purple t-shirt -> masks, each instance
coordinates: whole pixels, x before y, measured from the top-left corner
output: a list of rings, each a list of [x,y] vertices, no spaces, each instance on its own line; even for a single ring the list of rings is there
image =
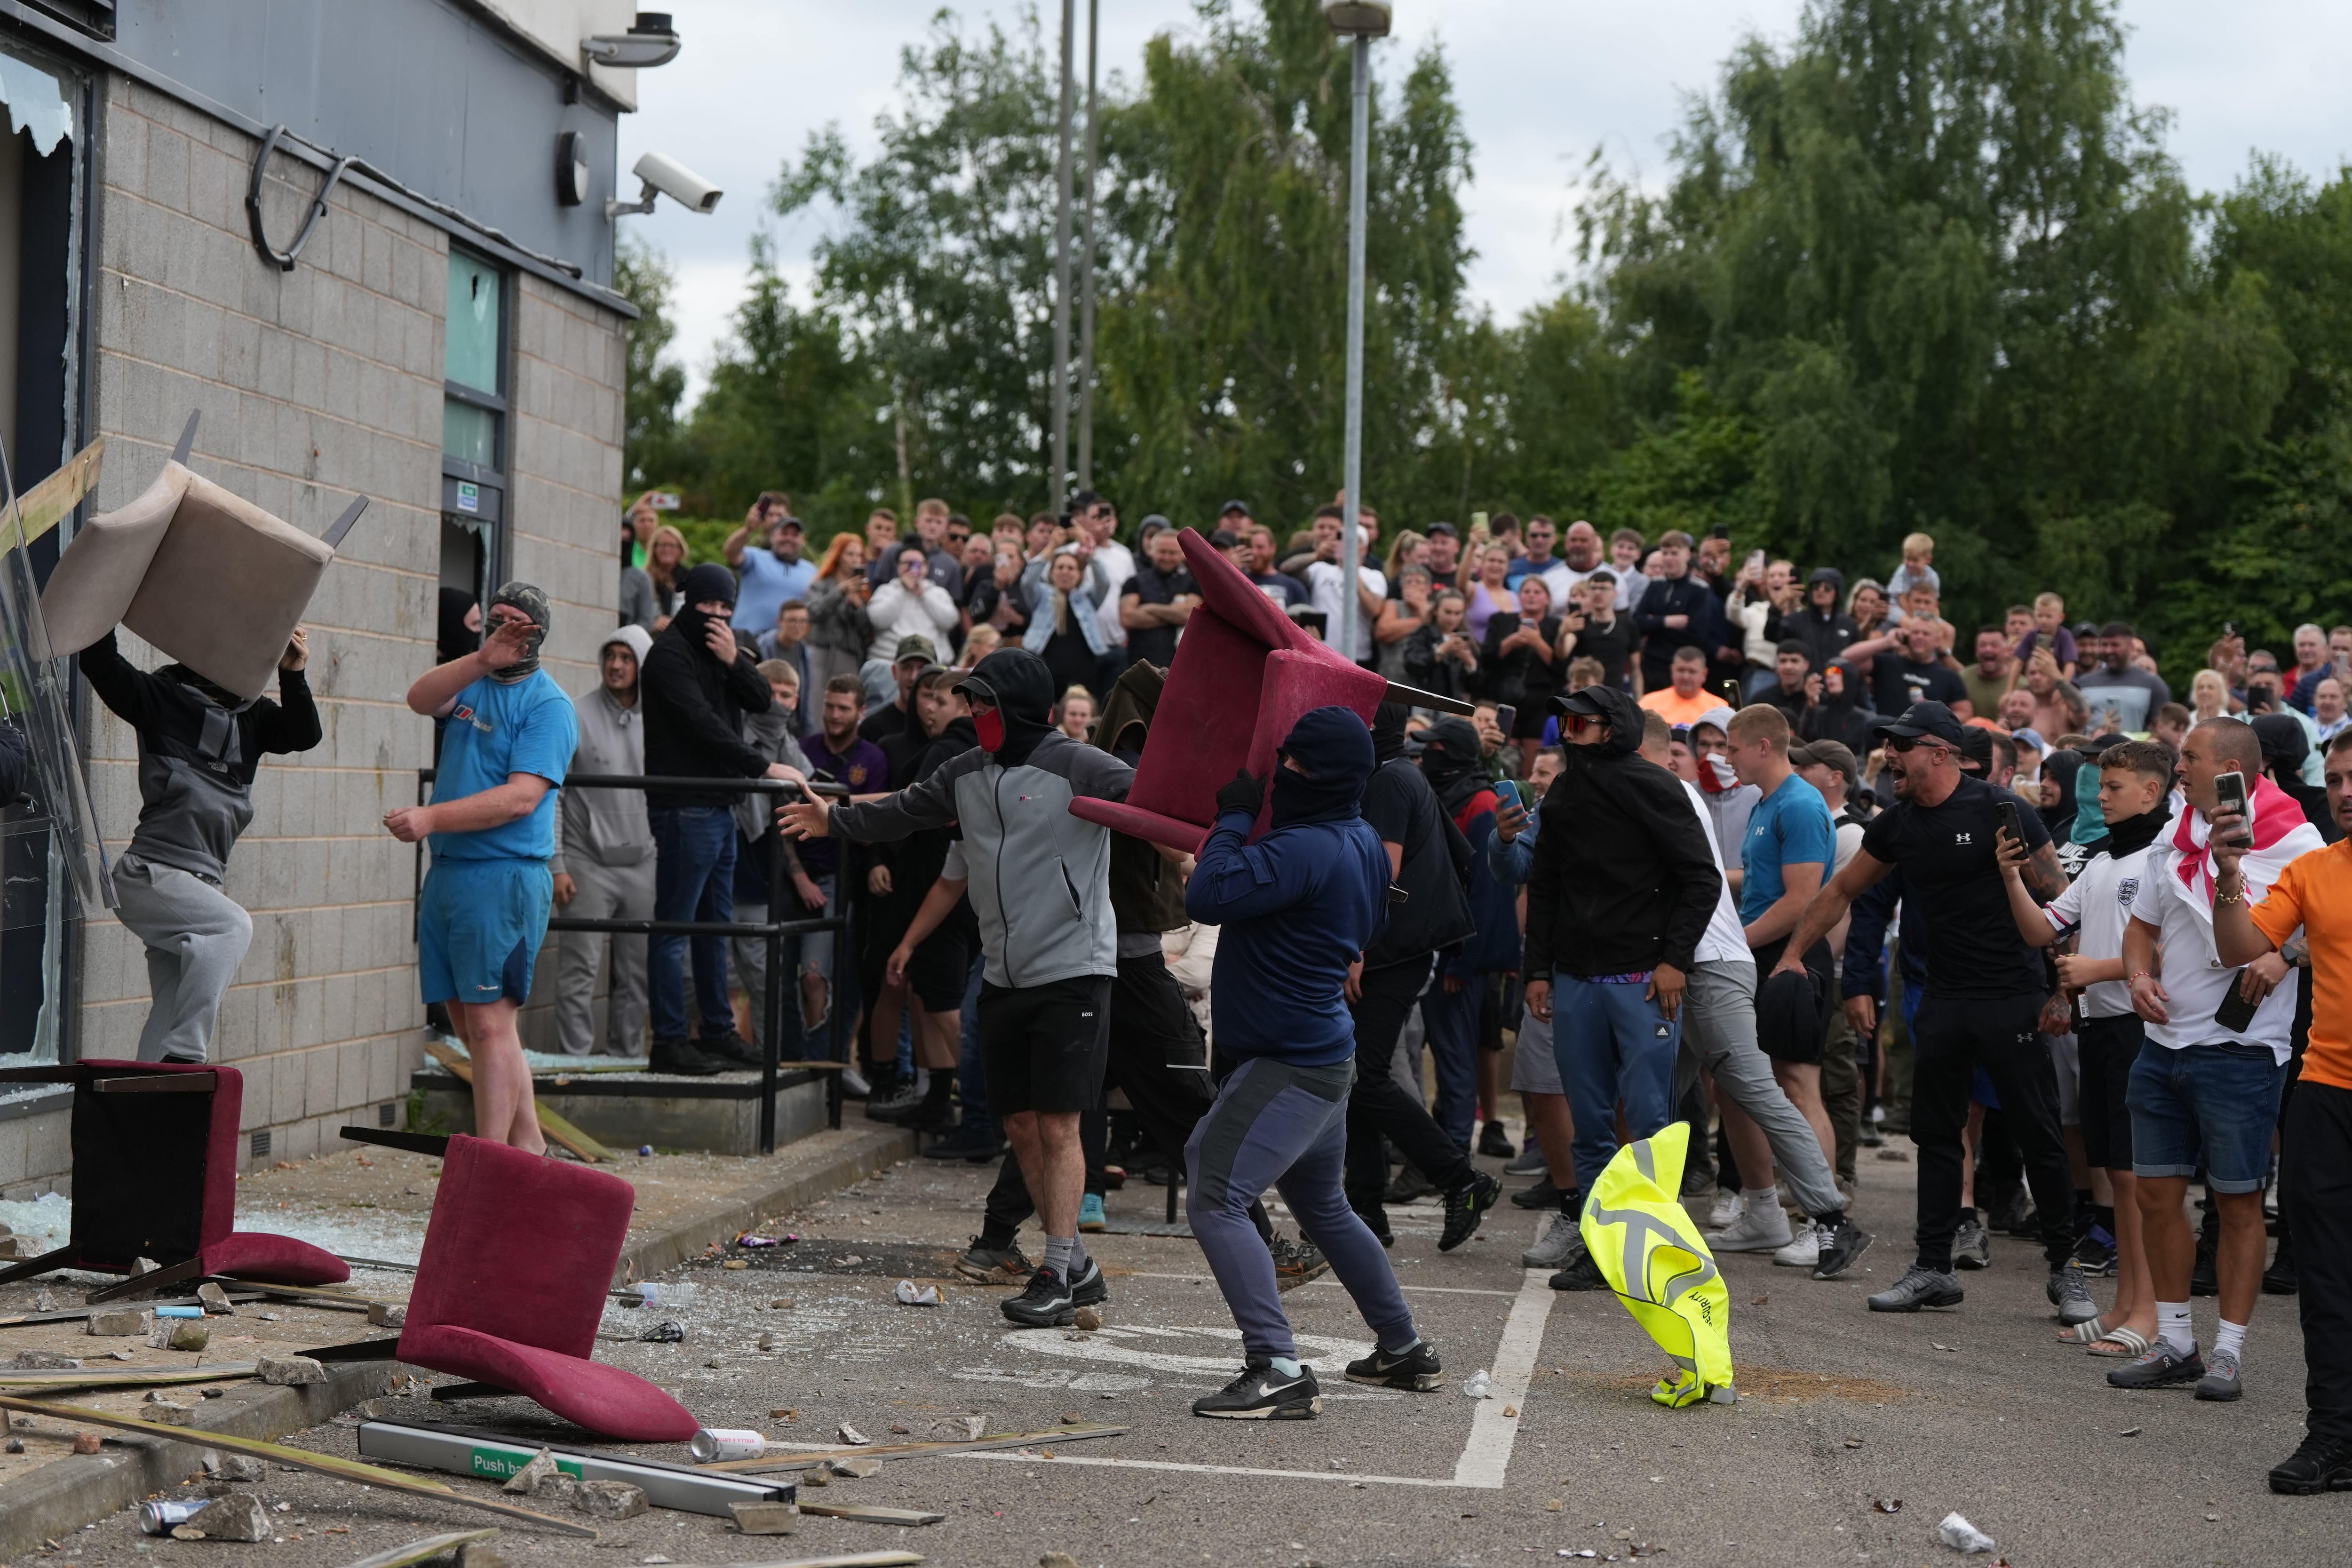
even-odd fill
[[[855,738],[847,748],[837,753],[830,748],[825,734],[821,729],[803,738],[801,745],[813,771],[822,771],[857,795],[881,793],[892,788],[888,761],[880,748],[869,741]],[[830,876],[836,868],[836,850],[831,839],[810,838],[800,840],[796,850],[804,868],[812,877]]]

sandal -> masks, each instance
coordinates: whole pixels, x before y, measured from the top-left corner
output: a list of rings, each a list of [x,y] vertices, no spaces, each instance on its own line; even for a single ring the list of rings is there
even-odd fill
[[[2089,1321],[2073,1325],[2063,1331],[2058,1337],[2058,1343],[2088,1347],[2106,1335],[2100,1318],[2095,1317]]]
[[[2088,1354],[2098,1357],[2136,1359],[2148,1351],[2151,1342],[2137,1331],[2125,1325],[2109,1331],[2088,1348]],[[2102,1348],[2112,1345],[2119,1348]]]

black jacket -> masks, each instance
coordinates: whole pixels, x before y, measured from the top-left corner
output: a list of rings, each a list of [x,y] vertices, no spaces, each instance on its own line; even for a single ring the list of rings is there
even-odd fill
[[[1525,977],[1541,980],[1557,971],[1585,977],[1649,971],[1663,963],[1687,972],[1717,903],[1723,879],[1684,785],[1674,774],[1638,757],[1643,716],[1630,696],[1603,686],[1598,699],[1608,706],[1611,739],[1601,745],[1566,747],[1566,768],[1546,795],[1528,888]]]
[[[1779,637],[1805,643],[1812,672],[1822,671],[1830,662],[1843,658],[1845,648],[1859,637],[1859,629],[1849,616],[1833,612],[1826,616],[1809,604],[1794,615],[1782,616]]]
[[[1401,755],[1380,763],[1365,790],[1365,816],[1385,838],[1402,819],[1401,859],[1395,883],[1407,894],[1404,903],[1391,907],[1384,929],[1363,955],[1368,971],[1402,963],[1427,963],[1430,954],[1476,934],[1466,892],[1474,868],[1469,844],[1442,806],[1420,766]]]
[[[1644,690],[1654,691],[1671,684],[1671,664],[1676,649],[1689,645],[1706,651],[1711,663],[1723,639],[1721,603],[1696,571],[1678,580],[1658,579],[1651,582],[1634,609],[1635,625],[1644,637],[1642,657]],[[1680,629],[1664,627],[1665,618],[1675,614],[1688,616],[1688,624]]]
[[[739,644],[733,666],[721,666],[705,645],[688,635],[701,617],[686,611],[655,638],[641,674],[645,731],[645,768],[649,776],[750,778],[764,775],[769,761],[742,738],[744,715],[767,711],[772,704],[772,689],[758,672],[748,641]],[[740,796],[736,792],[690,793],[647,791],[647,805],[654,808],[730,807]]]

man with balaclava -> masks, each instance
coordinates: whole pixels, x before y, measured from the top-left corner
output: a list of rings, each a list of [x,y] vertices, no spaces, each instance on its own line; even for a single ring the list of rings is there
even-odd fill
[[[804,781],[803,770],[770,758],[744,738],[745,718],[768,712],[774,700],[747,637],[740,643],[730,622],[736,597],[735,578],[725,567],[707,563],[684,574],[681,607],[650,647],[643,673],[646,773],[655,777]],[[737,1032],[727,987],[727,938],[662,933],[648,939],[651,1071],[705,1077],[731,1068],[760,1066],[763,1057]],[[647,790],[647,813],[656,849],[656,919],[718,923],[731,921],[737,834],[734,791]],[[684,985],[689,945],[700,1033],[689,1043]]]
[[[536,586],[513,581],[494,594],[485,620],[489,631],[480,649],[433,668],[411,686],[406,699],[412,711],[435,719],[443,739],[431,804],[387,811],[384,825],[401,843],[430,839],[432,860],[417,910],[419,968],[425,1003],[443,1003],[472,1060],[476,1135],[538,1153],[545,1150],[517,1024],[551,915],[560,788],[579,742],[573,705],[540,663],[551,616],[546,595]]]
[[[787,803],[778,815],[788,834],[881,843],[957,823],[961,833],[903,941],[918,946],[967,894],[979,923],[984,966],[977,1018],[990,1108],[1011,1142],[1046,1230],[1045,1257],[1023,1292],[1000,1303],[1007,1319],[1029,1328],[1068,1323],[1076,1309],[1108,1300],[1101,1268],[1086,1254],[1076,1227],[1086,1173],[1079,1118],[1098,1103],[1105,1072],[1110,992],[1118,973],[1117,924],[1109,892],[1110,831],[1070,814],[1073,798],[1125,799],[1133,770],[1109,752],[1063,735],[1051,721],[1056,692],[1045,661],[1024,648],[990,654],[952,688],[969,702],[979,745],[946,762],[907,788],[866,804]]]
[[[1246,1212],[1266,1187],[1277,1188],[1308,1241],[1321,1247],[1375,1339],[1373,1352],[1346,1368],[1350,1382],[1427,1393],[1444,1383],[1438,1354],[1419,1334],[1379,1238],[1351,1208],[1343,1189],[1349,1089],[1359,1071],[1356,1030],[1344,994],[1358,960],[1390,921],[1391,851],[1359,809],[1375,766],[1372,738],[1354,710],[1334,705],[1301,715],[1276,753],[1270,831],[1251,844],[1267,784],[1241,771],[1216,794],[1217,819],[1186,889],[1185,910],[1196,922],[1223,926],[1211,987],[1213,1033],[1221,1051],[1241,1059],[1190,1139],[1188,1218],[1242,1334],[1245,1367],[1224,1389],[1194,1401],[1194,1415],[1226,1419],[1313,1419],[1323,1401],[1314,1373],[1303,1365],[1277,1294],[1276,1269]],[[1387,1077],[1386,1059],[1361,1064],[1361,1070]]]
[[[305,676],[307,633],[298,626],[278,663],[278,700],[240,698],[180,663],[143,673],[121,656],[111,632],[77,656],[79,668],[106,707],[134,730],[138,742],[141,812],[131,843],[117,863],[114,877],[121,921],[146,946],[152,1002],[137,1049],[142,1061],[207,1061],[221,1002],[251,942],[251,918],[223,889],[230,850],[253,816],[251,787],[265,752],[300,753],[319,744],[323,730]],[[15,787],[0,788],[0,806],[14,799]]]
[[[566,792],[561,802],[558,853],[551,862],[554,901],[572,919],[642,921],[655,918],[655,861],[645,795],[640,790],[577,789]],[[566,930],[558,938],[557,1040],[564,1053],[585,1057],[595,1049],[593,995],[608,944],[613,956],[605,1037],[610,1055],[635,1058],[644,1043],[646,1016],[646,936]],[[641,668],[653,639],[642,627],[629,624],[614,632],[599,651],[599,686],[573,701],[580,739],[572,771],[581,774],[628,775],[645,773],[644,721],[640,697]]]

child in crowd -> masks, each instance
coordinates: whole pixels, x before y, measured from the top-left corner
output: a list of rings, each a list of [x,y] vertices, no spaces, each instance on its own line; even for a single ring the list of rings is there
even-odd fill
[[[1912,587],[1924,585],[1940,596],[1940,580],[1932,564],[1936,545],[1933,537],[1924,532],[1912,532],[1902,542],[1902,564],[1888,580],[1886,590],[1889,598],[1899,605]]]

